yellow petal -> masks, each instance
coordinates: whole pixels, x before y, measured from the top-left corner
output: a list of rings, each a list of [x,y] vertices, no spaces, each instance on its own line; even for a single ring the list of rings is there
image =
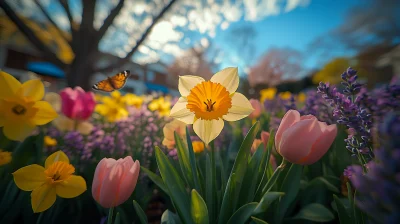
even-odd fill
[[[77,126],[77,131],[82,134],[85,135],[86,135],[90,134],[93,129],[94,126],[89,122],[85,121],[83,122],[79,122]]]
[[[50,184],[44,184],[39,187],[33,190],[31,194],[31,202],[34,213],[37,213],[42,212],[46,210],[52,206],[56,200],[56,189]]]
[[[62,161],[68,163],[69,163],[69,160],[66,154],[60,150],[60,151],[55,152],[48,157],[45,162],[45,168],[47,169],[49,166],[58,161]]]
[[[12,140],[17,141],[21,141],[23,140],[31,134],[34,130],[36,126],[31,124],[28,122],[21,121],[21,122],[16,123],[12,123],[8,122],[4,125],[3,130],[4,135],[9,139]]]
[[[224,119],[228,121],[236,121],[248,116],[254,110],[250,102],[249,101],[243,94],[239,93],[235,93],[232,97],[232,107],[228,110],[228,114],[224,115],[223,118]]]
[[[206,145],[207,145],[218,136],[221,132],[224,126],[224,122],[222,119],[216,120],[207,120],[197,119],[193,124],[193,128],[195,132]]]
[[[205,81],[202,77],[196,76],[187,75],[185,76],[179,76],[179,84],[178,86],[180,94],[185,97],[189,95],[190,93],[190,91],[193,87],[202,82]]]
[[[78,196],[87,190],[86,182],[81,176],[71,175],[71,177],[64,181],[56,185],[56,194],[61,197],[66,198],[73,198]]]
[[[219,83],[223,86],[228,90],[230,94],[235,93],[239,85],[239,80],[238,69],[235,67],[229,67],[220,71],[213,75],[213,77],[209,80],[215,83]]]
[[[2,99],[10,97],[14,95],[22,85],[19,81],[9,74],[2,71],[0,71],[0,99]]]
[[[51,105],[51,104],[45,101],[39,101],[35,103],[33,107],[38,109],[38,110],[35,115],[31,118],[32,123],[33,123],[37,125],[43,125],[48,123],[55,119],[58,115],[57,113]]]
[[[63,131],[70,131],[74,130],[74,126],[75,124],[74,120],[71,119],[63,115],[61,115],[55,119],[52,123],[58,130]]]
[[[187,103],[187,99],[183,97],[180,97],[176,104],[175,104],[171,110],[170,115],[170,116],[187,124],[192,124],[194,120],[194,113],[190,111],[190,110],[186,108]]]
[[[40,166],[36,164],[32,164],[34,165],[29,165],[21,168],[11,174],[13,175],[15,184],[22,190],[27,191],[31,191],[40,186],[46,181],[46,177],[44,173],[45,170],[44,167]]]
[[[33,80],[29,80],[22,84],[21,88],[18,91],[18,93],[25,97],[29,98],[31,100],[36,101],[40,101],[44,97],[45,89],[44,91],[44,86],[41,80],[39,79],[35,79]]]

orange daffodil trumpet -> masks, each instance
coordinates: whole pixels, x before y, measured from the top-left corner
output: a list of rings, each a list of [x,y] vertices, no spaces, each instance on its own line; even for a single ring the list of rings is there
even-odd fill
[[[46,210],[52,206],[56,200],[56,195],[57,195],[63,198],[73,198],[78,196],[87,190],[86,181],[80,176],[73,175],[75,168],[70,164],[67,156],[61,151],[57,151],[48,157],[45,162],[45,167],[35,164],[30,165],[23,167],[12,173],[13,175],[15,184],[22,190],[27,191],[32,191],[31,196],[31,200],[32,208],[35,213],[42,212]]]
[[[181,95],[178,101],[171,110],[170,116],[188,124],[193,124],[193,128],[195,132],[207,145],[219,135],[225,125],[223,120],[232,121],[237,121],[249,115],[254,110],[249,101],[245,96],[240,93],[236,93],[239,83],[238,69],[230,67],[216,73],[209,81],[205,81],[202,77],[188,75],[179,77],[179,91]]]

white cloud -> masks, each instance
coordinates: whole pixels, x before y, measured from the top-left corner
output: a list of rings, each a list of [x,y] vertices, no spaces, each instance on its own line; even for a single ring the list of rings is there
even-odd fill
[[[163,51],[165,53],[167,53],[176,57],[178,57],[182,55],[183,53],[183,49],[181,49],[178,45],[174,44],[166,44],[165,46],[164,44]]]
[[[201,42],[201,45],[205,48],[207,48],[209,46],[209,42],[207,38],[202,38],[200,44]]]
[[[285,8],[285,12],[287,12],[291,11],[296,8],[300,6],[303,7],[308,6],[308,3],[309,5],[311,0],[287,0],[287,3]]]
[[[170,20],[173,25],[174,26],[178,26],[182,27],[186,25],[188,22],[187,18],[186,18],[182,16],[177,15],[173,15],[170,19]]]
[[[229,23],[225,21],[221,24],[221,29],[224,30],[225,30],[229,27]]]

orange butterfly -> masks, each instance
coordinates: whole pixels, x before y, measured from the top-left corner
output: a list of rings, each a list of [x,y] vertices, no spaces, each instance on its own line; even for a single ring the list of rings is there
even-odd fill
[[[125,70],[125,71],[119,73],[111,77],[107,77],[107,79],[100,81],[93,85],[92,87],[94,90],[98,90],[106,92],[112,92],[112,91],[121,89],[125,84],[127,80],[130,75],[130,71],[129,70]]]

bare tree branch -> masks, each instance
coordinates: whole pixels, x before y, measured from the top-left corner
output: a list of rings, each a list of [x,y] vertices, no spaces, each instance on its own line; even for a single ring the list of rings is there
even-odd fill
[[[62,68],[65,68],[66,64],[63,63],[52,50],[45,45],[35,34],[18,16],[8,4],[4,1],[0,1],[0,6],[4,11],[11,21],[13,21],[18,28],[31,43],[41,52],[46,59],[47,60],[53,63]]]
[[[52,18],[50,16],[45,9],[41,4],[39,1],[40,0],[34,0],[34,1],[39,8],[47,19],[48,19],[51,24],[55,27],[57,31],[64,40],[68,43],[70,43],[70,41],[65,35],[64,31],[62,31]]]
[[[65,13],[66,12],[68,19],[70,23],[70,24],[71,31],[72,33],[75,28],[74,27],[74,21],[70,10],[69,5],[67,0],[59,0],[59,2],[64,9]]]
[[[134,53],[138,50],[139,47],[144,41],[151,32],[151,31],[155,25],[171,7],[176,1],[177,0],[171,0],[161,11],[157,16],[153,18],[153,22],[152,23],[146,30],[142,35],[140,39],[138,40],[136,44],[126,56],[120,60],[119,60],[114,64],[110,64],[112,65],[103,68],[97,69],[96,72],[104,72],[109,71],[116,67],[119,67],[123,65],[129,61]]]
[[[97,36],[97,44],[102,39],[108,29],[113,23],[116,17],[120,12],[124,4],[124,1],[126,0],[119,0],[119,1],[116,7],[110,11],[110,13],[106,19],[105,19],[103,24],[99,30]]]

